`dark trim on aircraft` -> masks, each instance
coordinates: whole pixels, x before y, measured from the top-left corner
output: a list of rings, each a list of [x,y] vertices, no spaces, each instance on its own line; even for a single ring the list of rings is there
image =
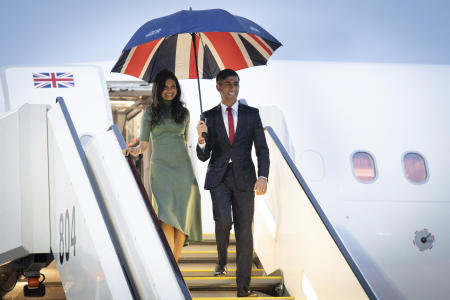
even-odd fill
[[[274,142],[280,151],[296,178],[299,183],[328,231],[356,277],[369,298],[369,299],[376,300],[377,298],[375,294],[359,269],[356,263],[353,259],[340,238],[331,223],[328,219],[317,200],[315,198],[296,166],[274,131],[270,126],[266,126],[265,128],[272,138]]]
[[[135,281],[125,258],[124,252],[120,244],[117,232],[115,230],[109,215],[108,215],[106,207],[97,184],[88,165],[86,156],[68,110],[64,100],[62,97],[57,97],[56,102],[59,103],[73,140],[74,142],[90,183],[96,199],[104,221],[113,245],[120,264],[129,289],[133,299],[138,300],[142,298],[139,294],[135,284]]]
[[[178,265],[174,257],[166,238],[161,227],[160,222],[149,198],[148,194],[146,190],[139,174],[132,160],[130,154],[126,158],[137,184],[145,204],[155,226],[155,228],[159,236],[165,250],[165,252],[170,262],[178,283],[183,294],[185,299],[192,299],[189,291],[183,277]],[[117,125],[112,125],[110,129],[114,132],[117,139],[122,150],[128,148],[119,129]]]

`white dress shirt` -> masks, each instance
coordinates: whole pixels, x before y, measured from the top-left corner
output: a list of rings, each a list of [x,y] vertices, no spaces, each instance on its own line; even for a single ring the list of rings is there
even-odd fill
[[[220,103],[222,114],[223,120],[228,137],[229,137],[229,133],[228,116],[227,106],[222,103]],[[239,101],[237,101],[231,106],[232,110],[233,120],[235,133],[236,133],[238,118],[238,111]],[[199,144],[199,147],[204,150],[205,146],[206,146],[204,142],[203,144]]]

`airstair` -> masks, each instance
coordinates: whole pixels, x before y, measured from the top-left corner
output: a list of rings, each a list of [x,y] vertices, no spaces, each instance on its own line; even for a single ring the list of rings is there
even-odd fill
[[[51,134],[55,140],[48,145],[56,149],[56,140],[60,139],[58,147],[67,147],[60,153],[50,153],[54,156],[52,181],[61,180],[68,176],[72,183],[62,185],[69,190],[62,191],[62,195],[67,195],[93,185],[103,196],[98,208],[94,195],[86,192],[85,197],[77,198],[77,216],[83,212],[85,221],[77,219],[76,240],[70,241],[71,230],[61,227],[60,234],[67,233],[68,244],[85,242],[89,248],[75,251],[75,247],[59,252],[54,250],[55,263],[41,270],[40,280],[46,279],[47,293],[42,299],[60,300],[65,299],[77,299],[85,293],[94,299],[236,299],[236,286],[235,245],[233,237],[229,250],[229,262],[227,276],[212,277],[217,255],[214,235],[205,235],[204,242],[191,244],[183,249],[178,266],[174,260],[150,204],[148,196],[136,170],[128,158],[129,176],[122,165],[121,173],[114,172],[115,164],[123,164],[120,149],[114,150],[121,138],[116,127],[93,138],[85,150],[86,156],[77,157],[76,150],[85,153],[72,124],[68,130],[56,125],[58,120],[64,123],[64,117],[70,117],[62,99],[60,99],[60,107],[50,117],[49,127],[56,131]],[[336,234],[310,193],[295,176],[296,169],[288,160],[274,132],[269,128],[266,134],[271,154],[272,171],[270,176],[271,189],[266,198],[257,198],[255,202],[255,250],[251,285],[250,289],[258,292],[261,299],[318,299],[317,293],[325,295],[324,299],[376,299],[372,292]],[[86,223],[93,222],[99,224],[102,210],[111,219],[103,224],[102,238],[108,238],[108,255],[104,256],[92,247],[99,247],[97,239],[88,240],[81,235],[94,228],[86,228]],[[22,289],[31,283],[22,277],[14,289],[4,296],[4,300],[20,300],[25,299]],[[54,224],[70,225],[75,217],[74,212],[68,210],[57,219],[50,215],[52,231],[59,227]],[[109,286],[103,291],[95,291],[96,283],[86,282],[94,291],[82,290],[84,275]],[[95,176],[95,180],[78,182],[82,166],[83,159],[89,161],[88,175]],[[295,199],[293,206],[275,207],[272,201],[279,199]],[[31,107],[24,110],[24,116],[30,117],[35,110],[41,117],[46,110]],[[83,256],[91,248],[98,256],[90,262],[83,262]],[[69,162],[74,163],[68,175],[56,168]],[[129,197],[132,183],[125,183],[131,178],[136,186],[132,190],[140,190],[140,196]],[[52,249],[58,249],[58,245],[65,245],[66,237],[52,242]],[[275,218],[269,206],[281,216],[294,212],[298,212],[286,218]],[[76,146],[70,146],[70,136],[77,141]],[[130,209],[134,198],[139,209]],[[273,176],[283,176],[284,180],[272,180]],[[115,266],[114,273],[110,267],[111,261]],[[57,203],[50,203],[50,207],[57,206]],[[119,282],[121,286],[114,286],[114,282]],[[126,295],[115,294],[115,290]],[[175,296],[171,295],[175,289]]]

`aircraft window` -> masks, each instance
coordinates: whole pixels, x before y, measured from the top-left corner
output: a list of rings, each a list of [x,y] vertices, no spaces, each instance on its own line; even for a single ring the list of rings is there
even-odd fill
[[[352,157],[353,169],[354,174],[356,178],[363,182],[372,182],[376,176],[375,165],[374,161],[372,157],[369,153],[365,152],[355,152]]]
[[[425,161],[421,155],[417,153],[406,153],[403,159],[406,177],[411,181],[415,183],[422,183],[426,180],[428,176]]]

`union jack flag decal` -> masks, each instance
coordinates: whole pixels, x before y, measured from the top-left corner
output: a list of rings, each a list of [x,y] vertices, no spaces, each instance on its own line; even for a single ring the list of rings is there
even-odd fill
[[[68,88],[75,87],[74,77],[73,73],[51,73],[48,72],[44,73],[33,73],[34,88]]]

